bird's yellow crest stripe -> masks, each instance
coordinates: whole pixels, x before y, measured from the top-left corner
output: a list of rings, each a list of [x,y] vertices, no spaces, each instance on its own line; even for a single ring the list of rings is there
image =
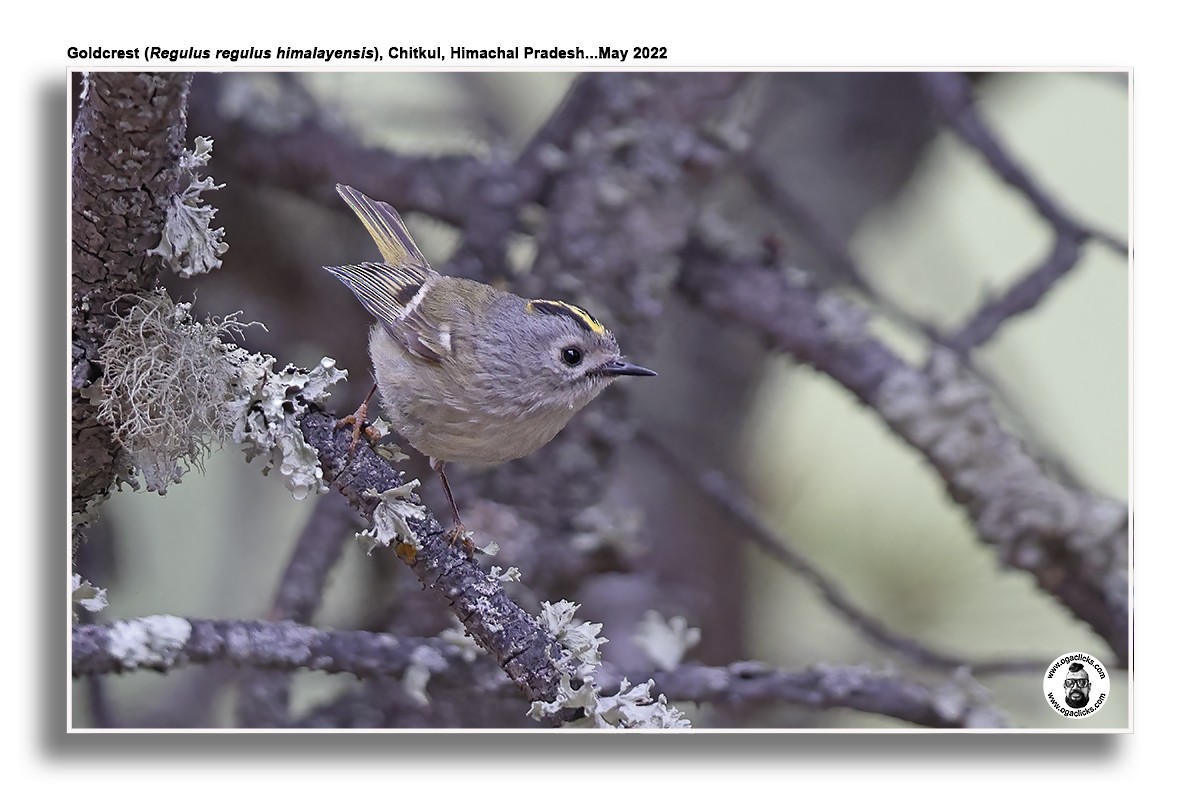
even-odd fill
[[[580,307],[563,301],[553,300],[531,300],[526,305],[526,311],[530,314],[542,314],[564,316],[572,319],[583,328],[601,336],[607,335],[608,331],[592,314]]]

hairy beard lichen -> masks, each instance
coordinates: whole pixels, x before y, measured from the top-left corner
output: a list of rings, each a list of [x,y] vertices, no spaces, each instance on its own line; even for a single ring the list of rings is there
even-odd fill
[[[121,479],[136,486],[139,473],[147,487],[162,494],[192,466],[201,468],[204,457],[230,436],[241,415],[229,394],[235,370],[226,357],[231,346],[222,342],[222,336],[239,334],[246,325],[232,315],[200,322],[190,318],[190,304],[175,304],[163,291],[136,298],[112,330],[99,351],[104,367],[97,417],[112,427],[114,439],[121,445],[126,462]]]
[[[114,439],[121,445],[125,464],[118,479],[137,487],[139,474],[147,487],[162,494],[192,467],[202,468],[205,456],[229,440],[241,445],[249,460],[265,457],[264,475],[274,467],[296,499],[325,490],[318,453],[305,442],[298,423],[303,413],[326,398],[329,386],[344,379],[347,372],[336,368],[333,359],[324,358],[310,370],[288,365],[276,373],[274,357],[250,352],[222,339],[240,335],[247,326],[234,315],[198,322],[190,317],[190,304],[175,304],[162,290],[148,295],[124,298],[131,303],[100,350],[105,369],[96,401],[98,418],[112,427]]]

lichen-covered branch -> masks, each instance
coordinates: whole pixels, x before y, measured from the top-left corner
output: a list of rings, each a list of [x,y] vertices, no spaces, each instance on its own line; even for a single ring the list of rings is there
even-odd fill
[[[1042,589],[1054,596],[1105,639],[1122,665],[1128,660],[1128,510],[1122,502],[1058,483],[1028,454],[1020,441],[1002,427],[991,405],[989,391],[966,371],[950,350],[936,348],[923,368],[912,367],[868,331],[866,312],[835,295],[787,278],[782,271],[720,255],[695,242],[679,288],[698,305],[721,318],[732,320],[755,332],[766,344],[826,373],[877,413],[896,434],[916,450],[935,468],[952,498],[967,510],[981,539],[993,547],[1004,564],[1031,572]]]
[[[758,662],[737,662],[724,667],[681,665],[672,670],[658,671],[636,676],[640,680],[650,680],[675,701],[753,706],[762,707],[790,703],[818,710],[847,709],[882,715],[924,726],[942,728],[1000,728],[1006,726],[1005,717],[987,701],[984,690],[964,675],[934,687],[922,685],[894,673],[858,666],[819,665],[801,670],[778,669]],[[603,684],[610,689],[617,685],[617,678],[610,677]]]
[[[109,426],[99,421],[88,395],[103,372],[99,351],[120,310],[114,304],[123,296],[143,292],[152,286],[162,261],[150,252],[161,242],[169,205],[183,166],[186,101],[192,78],[189,74],[120,72],[85,75],[83,94],[74,129],[72,151],[72,514],[79,520],[104,497],[114,481],[119,448]]]
[[[430,514],[405,520],[412,542],[397,543],[397,552],[405,559],[425,588],[443,596],[468,633],[485,650],[491,654],[529,700],[551,701],[556,697],[561,674],[554,664],[564,656],[561,648],[535,620],[504,593],[500,582],[488,574],[461,544],[452,544],[443,526]],[[338,427],[335,415],[310,410],[300,421],[306,442],[317,451],[327,480],[367,519],[372,519],[381,501],[381,495],[407,483],[402,473],[368,447],[359,446],[348,461],[351,437],[348,427]]]
[[[401,637],[366,631],[325,631],[290,621],[209,620],[162,615],[106,623],[79,625],[72,630],[72,676],[80,677],[148,670],[165,672],[192,664],[224,663],[240,667],[286,672],[305,670],[351,674],[362,679],[389,678],[401,680],[418,702],[429,702],[423,690],[431,674],[453,668],[470,672],[482,683],[489,679],[482,671],[495,669],[474,659],[473,652],[443,638]],[[816,709],[846,708],[884,715],[930,727],[1002,727],[1004,719],[981,698],[981,689],[965,677],[931,688],[890,673],[859,667],[822,666],[796,671],[775,669],[759,663],[743,662],[717,668],[685,664],[639,677],[639,681],[683,700],[739,705],[798,704]],[[597,687],[617,695],[630,692],[629,681],[610,674]],[[628,707],[654,709],[653,703]]]
[[[107,623],[76,626],[72,632],[72,676],[110,674],[136,670],[164,671],[190,664],[223,662],[239,666],[278,670],[312,669],[331,673],[348,673],[363,678],[378,676],[403,678],[415,661],[452,661],[462,657],[462,648],[438,638],[404,638],[364,631],[324,631],[293,622],[207,620],[161,615]]]

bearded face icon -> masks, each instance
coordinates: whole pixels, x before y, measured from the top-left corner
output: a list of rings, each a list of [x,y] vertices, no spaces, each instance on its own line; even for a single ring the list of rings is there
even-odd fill
[[[1078,709],[1087,705],[1090,697],[1091,681],[1082,663],[1075,662],[1070,665],[1064,682],[1065,702],[1069,707]]]

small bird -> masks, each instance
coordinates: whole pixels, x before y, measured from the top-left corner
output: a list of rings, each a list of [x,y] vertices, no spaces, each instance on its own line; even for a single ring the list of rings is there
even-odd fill
[[[384,261],[324,268],[339,278],[378,321],[369,335],[369,349],[385,415],[416,450],[429,457],[432,468],[438,473],[454,517],[453,541],[466,533],[444,470],[447,462],[492,465],[523,457],[547,444],[571,418],[619,376],[655,376],[655,371],[624,361],[614,335],[586,310],[561,300],[530,300],[472,280],[442,275],[434,270],[419,250],[397,211],[389,204],[373,200],[352,187],[337,184],[337,191],[367,228]],[[354,444],[365,421],[374,386],[357,413],[342,421],[354,424]]]

